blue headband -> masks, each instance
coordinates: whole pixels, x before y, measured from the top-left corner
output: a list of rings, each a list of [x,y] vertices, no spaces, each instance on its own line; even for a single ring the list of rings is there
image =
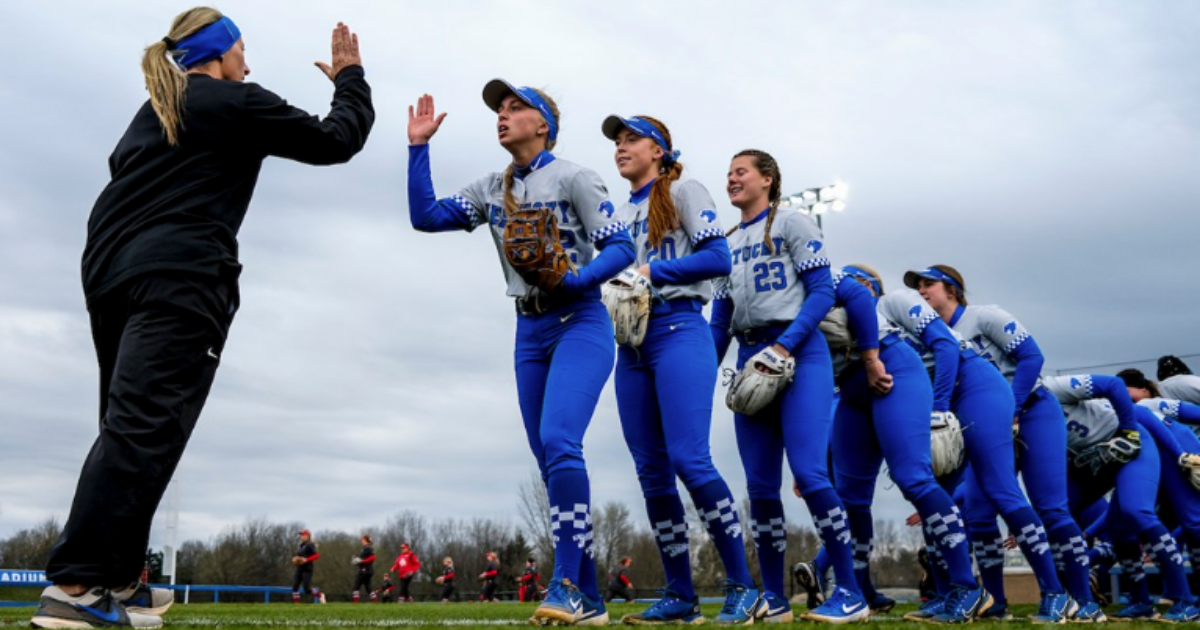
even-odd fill
[[[494,79],[485,86],[483,94],[485,102],[493,111],[498,111],[504,96],[510,93],[516,96],[526,104],[536,109],[541,113],[549,128],[549,140],[556,141],[558,130],[558,122],[550,106],[532,87],[517,87],[501,79]]]
[[[607,118],[602,126],[602,130],[609,139],[615,140],[620,128],[623,127],[640,136],[652,139],[665,152],[661,160],[665,166],[677,162],[681,155],[680,151],[671,149],[663,135],[655,125],[644,119],[636,116],[627,118],[613,115]]]
[[[224,55],[241,37],[240,31],[233,21],[226,16],[176,43],[170,53],[178,65],[185,69],[190,69]]]
[[[965,293],[965,290],[958,281],[948,274],[934,267],[930,267],[919,271],[911,271],[905,274],[906,285],[910,286],[910,288],[916,288],[917,282],[914,277],[923,278],[936,281],[943,281],[957,288],[960,293]]]
[[[874,276],[865,270],[855,266],[847,265],[842,268],[842,272],[846,275],[858,279],[866,280],[873,288],[877,296],[882,296],[883,292],[881,282]]]

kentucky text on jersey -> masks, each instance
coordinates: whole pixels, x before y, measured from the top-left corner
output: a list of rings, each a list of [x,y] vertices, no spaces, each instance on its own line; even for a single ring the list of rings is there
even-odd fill
[[[761,241],[731,251],[732,263],[736,265],[756,259],[762,256],[772,256],[772,254],[766,250]],[[777,252],[783,251],[785,244],[784,237],[772,237],[773,248]]]

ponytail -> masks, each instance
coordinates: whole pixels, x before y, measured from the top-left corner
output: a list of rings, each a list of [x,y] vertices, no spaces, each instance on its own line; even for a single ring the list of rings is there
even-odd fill
[[[188,82],[186,74],[170,57],[177,43],[224,17],[218,10],[206,7],[197,7],[179,14],[174,20],[168,36],[146,47],[142,61],[142,69],[151,104],[159,120],[169,145],[177,146],[184,127],[183,108],[186,89]]]
[[[667,144],[667,151],[662,160],[658,176],[654,182],[650,193],[648,217],[649,229],[648,234],[650,244],[654,247],[659,247],[664,237],[679,227],[680,222],[671,191],[671,183],[680,179],[684,169],[683,164],[671,159],[670,151],[674,148],[668,128],[662,122],[650,116],[638,115],[637,117],[650,123],[661,133]]]

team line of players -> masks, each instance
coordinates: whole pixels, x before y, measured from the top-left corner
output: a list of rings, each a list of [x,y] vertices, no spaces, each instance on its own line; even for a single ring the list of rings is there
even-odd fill
[[[1003,546],[996,518],[1003,518],[1037,578],[1042,597],[1034,622],[1102,621],[1107,618],[1089,591],[1089,548],[1080,524],[1108,534],[1123,562],[1149,553],[1158,560],[1172,605],[1160,619],[1190,622],[1200,614],[1185,577],[1181,546],[1153,508],[1160,489],[1193,554],[1200,550],[1200,494],[1187,483],[1188,466],[1200,466],[1200,441],[1177,422],[1200,417],[1188,403],[1142,394],[1137,406],[1120,378],[1096,374],[1041,378],[1042,354],[1032,336],[1015,318],[997,307],[968,305],[962,276],[943,265],[905,274],[906,289],[885,292],[880,273],[862,263],[834,270],[824,236],[808,216],[781,204],[782,172],[772,155],[760,150],[741,151],[731,160],[725,189],[742,220],[728,231],[717,224],[716,204],[701,183],[687,178],[666,124],[648,116],[609,116],[600,129],[615,146],[615,164],[631,189],[628,202],[616,209],[597,173],[553,155],[560,119],[555,101],[539,90],[494,80],[484,88],[484,101],[497,115],[498,141],[514,158],[505,171],[487,175],[445,198],[434,194],[429,143],[444,119],[426,94],[409,111],[408,201],[412,226],[422,232],[490,230],[518,313],[514,362],[522,418],[549,494],[555,542],[555,568],[547,596],[533,616],[537,622],[591,625],[609,621],[595,579],[588,479],[580,444],[602,389],[613,370],[621,425],[637,473],[667,579],[661,600],[623,621],[632,624],[703,622],[690,571],[687,524],[676,481],[685,486],[726,569],[726,596],[717,623],[785,622],[794,617],[784,592],[786,533],[782,496],[785,464],[824,544],[815,567],[832,567],[837,587],[803,618],[832,624],[863,620],[884,604],[867,579],[874,487],[882,465],[919,514],[935,566],[939,595],[908,617],[945,624],[1007,615],[1001,578]],[[761,569],[761,588],[749,574],[734,497],[710,458],[709,437],[718,367],[734,338],[738,341],[736,368],[763,356],[795,362],[795,377],[770,405],[754,415],[734,414],[734,428],[750,498],[750,527]],[[529,286],[504,257],[505,217],[522,206],[552,212],[573,269],[552,292]],[[628,268],[650,280],[656,295],[644,340],[636,347],[614,345],[612,323],[600,299],[602,283]],[[935,478],[931,457],[931,427],[961,427],[965,464]],[[1143,589],[1119,616],[1158,617]],[[971,549],[979,561],[981,581],[972,573]],[[711,302],[711,322],[701,312]]]

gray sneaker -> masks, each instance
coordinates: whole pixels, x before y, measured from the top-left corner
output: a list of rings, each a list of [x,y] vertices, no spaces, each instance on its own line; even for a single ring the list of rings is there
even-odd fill
[[[31,625],[36,628],[94,628],[115,627],[160,628],[162,624],[161,617],[127,612],[124,606],[114,598],[110,590],[102,587],[93,587],[83,594],[76,596],[69,595],[57,586],[50,586],[44,590],[37,610],[31,620]]]
[[[135,583],[124,589],[112,590],[112,596],[124,606],[127,612],[149,615],[162,616],[174,604],[174,593],[170,589],[152,588],[145,583]]]

